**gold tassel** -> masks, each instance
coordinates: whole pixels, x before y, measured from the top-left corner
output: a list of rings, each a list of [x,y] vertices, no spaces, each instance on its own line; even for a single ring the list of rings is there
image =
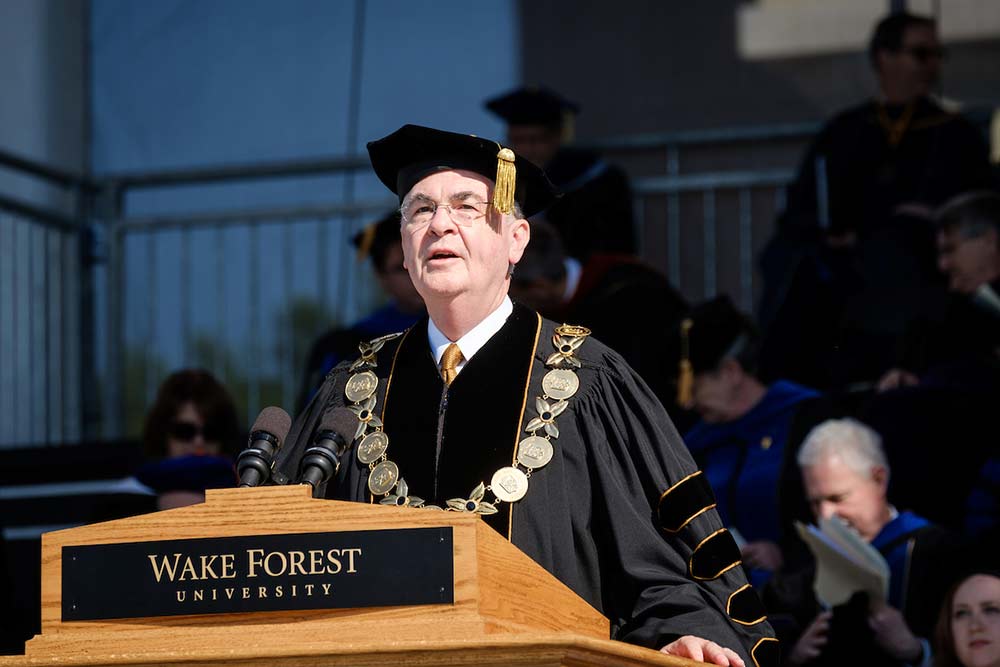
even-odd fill
[[[497,155],[497,172],[492,204],[495,209],[501,213],[507,214],[512,213],[516,182],[515,154],[509,148],[501,148]]]
[[[374,240],[378,223],[374,223],[369,225],[363,230],[363,234],[357,248],[356,261],[361,262],[367,258],[371,250]]]
[[[689,348],[690,338],[690,331],[693,325],[693,321],[689,318],[685,318],[681,323],[680,327],[681,339],[681,357],[679,367],[677,398],[678,405],[682,407],[689,405],[693,397],[693,391],[694,377],[693,368],[690,359],[690,352]]]

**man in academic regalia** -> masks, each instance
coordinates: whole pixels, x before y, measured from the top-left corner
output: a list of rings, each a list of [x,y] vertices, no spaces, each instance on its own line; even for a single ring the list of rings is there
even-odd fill
[[[572,139],[573,121],[580,108],[576,104],[547,89],[536,87],[523,87],[486,101],[484,106],[508,123],[508,143],[515,152],[543,169],[562,196],[546,210],[546,219],[556,227],[570,256],[585,262],[592,253],[617,253],[634,255],[637,249],[633,219],[632,198],[627,176],[621,169],[608,163],[596,153],[566,145]]]
[[[370,259],[376,280],[389,299],[385,304],[349,327],[339,328],[327,332],[314,342],[307,356],[305,372],[296,405],[301,410],[317,390],[326,374],[340,362],[355,355],[359,343],[389,333],[399,331],[413,324],[424,312],[423,303],[403,266],[402,248],[400,244],[399,211],[392,212],[366,227],[351,239],[357,251],[358,260]]]
[[[1000,400],[1000,194],[983,191],[963,194],[947,203],[936,215],[939,266],[949,285],[947,308],[935,318],[918,321],[909,333],[899,365],[881,378],[879,391],[866,408],[865,419],[882,433],[890,458],[898,451],[894,493],[937,521],[959,529],[964,522],[973,533],[989,528],[1000,531],[1000,464],[1000,441],[984,435],[995,433],[995,409]],[[941,442],[948,442],[949,457],[940,457]],[[929,498],[925,492],[930,483],[941,492]],[[963,521],[963,512],[975,516]]]
[[[795,560],[800,546],[791,529],[791,520],[803,500],[797,469],[789,461],[808,430],[835,411],[830,401],[812,389],[782,379],[767,385],[756,375],[758,336],[755,325],[734,307],[728,297],[722,296],[694,307],[678,327],[681,355],[678,403],[702,416],[684,436],[684,441],[714,489],[722,521],[746,540],[741,549],[745,565],[750,569],[750,581],[759,587],[789,559]]]
[[[658,400],[621,357],[576,325],[557,325],[507,298],[511,273],[529,240],[530,228],[525,218],[545,208],[554,193],[542,170],[498,144],[482,138],[409,125],[367,146],[376,175],[401,201],[404,263],[427,306],[428,316],[403,333],[366,343],[357,361],[338,366],[294,425],[275,464],[274,482],[287,484],[300,476],[300,461],[326,411],[346,406],[358,416],[359,434],[327,488],[316,489],[328,497],[405,506],[432,505],[454,511],[473,512],[610,619],[614,638],[721,665],[776,664],[777,646],[758,601],[739,568],[739,551],[710,506],[715,502]]]
[[[845,603],[824,612],[812,588],[817,566],[811,564],[797,572],[782,572],[769,582],[765,597],[771,613],[789,612],[797,616],[804,630],[787,658],[792,665],[841,665],[856,662],[877,665],[929,665],[931,657],[929,639],[953,566],[959,562],[953,536],[910,511],[897,511],[887,499],[890,469],[877,432],[854,419],[827,420],[810,431],[796,456],[814,519],[838,519],[881,554],[889,568],[887,599],[872,599],[864,593],[856,593]]]
[[[650,387],[666,408],[678,427],[683,427],[690,420],[675,402],[676,391],[671,377],[676,361],[662,339],[667,332],[674,331],[688,307],[684,299],[670,284],[666,276],[630,255],[595,253],[584,263],[566,254],[557,230],[537,215],[531,222],[531,239],[512,277],[511,295],[549,319],[587,326],[596,338],[619,353]],[[637,333],[633,315],[643,312],[644,322],[643,331]]]
[[[781,375],[823,387],[875,380],[890,366],[899,339],[915,316],[944,295],[934,267],[934,232],[930,212],[949,198],[970,189],[989,187],[992,181],[987,145],[977,129],[956,113],[946,110],[930,96],[939,75],[943,53],[933,19],[898,12],[878,23],[868,50],[880,87],[878,98],[842,112],[825,125],[807,152],[797,178],[788,191],[788,205],[778,222],[778,230],[761,257],[765,288],[759,316],[769,338],[762,363]]]

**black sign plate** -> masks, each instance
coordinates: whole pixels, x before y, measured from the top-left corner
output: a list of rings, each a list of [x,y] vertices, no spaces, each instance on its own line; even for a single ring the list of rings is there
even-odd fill
[[[63,547],[62,569],[62,620],[69,621],[202,614],[454,603],[452,527],[227,537]]]

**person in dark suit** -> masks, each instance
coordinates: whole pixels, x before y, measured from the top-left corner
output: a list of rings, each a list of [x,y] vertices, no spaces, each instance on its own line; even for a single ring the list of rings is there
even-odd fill
[[[934,19],[901,12],[880,20],[870,41],[869,56],[878,81],[878,96],[838,114],[823,126],[804,158],[798,175],[788,192],[788,204],[761,259],[765,288],[759,316],[768,338],[761,363],[777,374],[824,388],[842,387],[859,382],[873,383],[892,365],[900,337],[931,301],[941,301],[944,291],[934,266],[933,210],[955,195],[972,189],[989,188],[993,182],[985,138],[971,123],[932,97],[944,55]]]

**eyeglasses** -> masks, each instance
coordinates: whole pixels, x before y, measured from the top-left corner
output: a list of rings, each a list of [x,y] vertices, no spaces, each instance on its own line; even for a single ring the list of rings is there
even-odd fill
[[[926,47],[920,46],[918,47],[910,47],[901,49],[901,51],[910,55],[915,59],[923,63],[931,59],[944,60],[947,54],[944,48],[940,47]]]
[[[200,434],[205,441],[220,442],[223,438],[223,433],[221,429],[211,424],[203,426],[190,422],[175,420],[167,428],[167,435],[172,438],[182,442],[191,442]]]
[[[451,220],[462,226],[469,226],[486,216],[491,205],[487,202],[471,199],[455,199],[449,204],[436,202],[428,198],[419,197],[402,205],[400,212],[404,228],[410,230],[418,229],[430,224],[440,207],[446,209]]]

